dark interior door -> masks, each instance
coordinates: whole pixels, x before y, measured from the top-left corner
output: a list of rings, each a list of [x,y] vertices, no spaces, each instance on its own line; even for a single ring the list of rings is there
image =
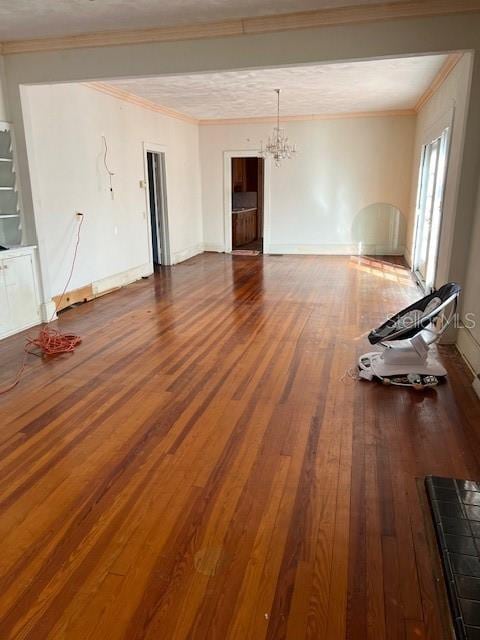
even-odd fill
[[[148,152],[147,157],[148,175],[149,197],[151,224],[152,244],[152,249],[153,263],[157,265],[161,265],[161,251],[159,237],[159,221],[158,192],[157,167],[156,154]]]

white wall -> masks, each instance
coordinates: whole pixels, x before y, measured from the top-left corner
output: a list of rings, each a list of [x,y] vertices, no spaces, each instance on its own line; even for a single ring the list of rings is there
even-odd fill
[[[470,94],[470,104],[458,194],[450,277],[464,282],[467,258],[465,250],[473,221],[480,165],[480,55],[480,13],[471,13],[379,21],[367,23],[285,30],[272,33],[244,32],[240,35],[223,36],[164,42],[135,43],[100,47],[94,46],[67,50],[27,52],[5,56],[10,117],[15,127],[25,224],[28,240],[35,241],[36,232],[26,152],[24,127],[19,88],[27,84],[100,80],[142,77],[176,73],[212,72],[224,70],[262,68],[303,64],[439,53],[450,51],[470,50],[475,53]]]
[[[300,121],[290,121],[285,124],[290,141],[297,144],[298,156],[284,162],[280,168],[272,167],[270,186],[271,234],[266,239],[266,251],[286,253],[355,253],[366,250],[358,245],[361,238],[372,246],[377,243],[377,254],[389,250],[384,246],[385,227],[379,224],[375,233],[368,220],[380,221],[386,207],[375,207],[365,212],[365,208],[381,203],[391,204],[407,216],[409,209],[415,117],[407,116],[391,116]],[[206,249],[224,250],[224,151],[256,150],[270,133],[273,124],[204,125],[200,127],[204,238]],[[404,254],[404,241],[389,252]],[[358,214],[364,217],[363,231],[359,237]]]
[[[0,56],[0,121],[7,121],[6,91],[5,84],[6,86],[5,78],[4,61],[3,56]]]
[[[64,84],[23,87],[22,96],[34,208],[46,300],[62,291],[71,261],[77,210],[85,214],[78,261],[69,290],[100,281],[104,283],[103,287],[132,280],[150,272],[150,243],[145,190],[138,184],[145,178],[143,142],[167,146],[166,163],[171,252],[175,263],[202,250],[202,230],[198,126],[165,116],[122,101],[82,85]],[[106,136],[108,147],[108,164],[113,173],[114,199],[112,200],[105,168],[102,135]],[[111,278],[123,273],[123,278]]]
[[[452,125],[449,159],[444,198],[442,224],[437,271],[435,285],[439,286],[449,280],[449,273],[459,184],[464,142],[464,137],[469,99],[469,90],[472,60],[470,55],[465,54],[440,87],[418,113],[416,126],[412,180],[412,194],[410,222],[407,237],[407,258],[412,263],[415,212],[421,154],[423,146],[438,137],[446,127]]]
[[[480,258],[480,183],[479,185],[477,205],[475,222],[473,227],[466,281],[463,293],[463,317],[464,325],[458,333],[458,347],[476,373],[480,375]]]

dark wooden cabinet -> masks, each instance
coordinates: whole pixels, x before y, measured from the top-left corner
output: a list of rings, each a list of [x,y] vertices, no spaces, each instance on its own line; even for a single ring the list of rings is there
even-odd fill
[[[240,192],[257,191],[258,179],[258,159],[255,157],[245,157],[243,158],[232,158],[232,184],[233,192]]]
[[[252,209],[244,211],[233,212],[232,217],[233,222],[232,229],[232,244],[233,248],[241,247],[241,246],[253,241],[257,238],[257,209]]]
[[[245,158],[232,158],[232,186],[234,192],[241,192],[246,191],[246,167]]]

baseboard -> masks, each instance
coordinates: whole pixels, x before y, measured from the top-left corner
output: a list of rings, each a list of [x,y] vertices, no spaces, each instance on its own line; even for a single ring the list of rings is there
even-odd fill
[[[300,244],[296,245],[290,244],[272,244],[268,245],[264,243],[264,254],[271,254],[310,255],[387,255],[404,256],[405,252],[405,247],[400,247],[394,250],[390,247],[377,245],[367,245],[363,244],[360,248],[358,244],[344,244],[312,245]],[[224,245],[219,243],[203,243],[203,251],[210,252],[224,253],[225,249]]]
[[[93,296],[96,297],[132,283],[141,278],[149,275],[153,272],[151,264],[145,264],[128,270],[93,282],[92,285]]]
[[[67,291],[60,301],[60,295],[54,297],[47,303],[42,303],[41,308],[41,316],[43,322],[49,322],[56,319],[56,305],[61,302],[59,310],[64,309],[74,303],[97,298],[134,282],[141,278],[149,275],[153,272],[151,264],[145,264],[125,271],[93,282],[78,289]]]
[[[403,256],[406,248],[402,247],[393,250],[389,247],[376,244],[368,245],[355,243],[353,244],[271,244],[268,247],[268,253],[273,254],[313,255],[388,255]]]
[[[457,338],[457,347],[460,353],[469,366],[477,376],[480,372],[480,347],[471,333],[470,330],[462,326],[459,328]]]
[[[225,248],[223,244],[211,243],[204,243],[203,246],[203,251],[208,252],[224,253],[225,252]]]
[[[205,247],[201,244],[197,244],[184,250],[176,252],[172,254],[172,263],[177,264],[189,259],[203,252]]]
[[[479,377],[480,371],[480,346],[471,333],[470,330],[463,326],[458,330],[457,347],[459,352],[469,368],[471,369],[475,376],[472,387],[480,399],[480,381]]]
[[[1,340],[12,336],[16,334],[34,327],[39,325],[41,323],[39,318],[38,320],[33,321],[1,334],[0,339]]]
[[[45,303],[41,303],[40,307],[41,321],[45,323],[50,321],[56,319],[56,306],[54,301],[50,299],[50,301]]]
[[[86,285],[82,287],[68,292],[63,295],[59,294],[60,295],[54,297],[53,300],[57,311],[61,311],[61,310],[70,306],[76,303],[82,302],[90,300],[95,297],[92,289],[92,285]]]
[[[480,380],[477,376],[474,381],[473,384],[473,388],[479,398],[480,398]]]

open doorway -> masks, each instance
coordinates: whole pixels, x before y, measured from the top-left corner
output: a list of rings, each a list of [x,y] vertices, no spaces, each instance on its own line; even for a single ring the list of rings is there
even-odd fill
[[[423,147],[421,162],[417,204],[417,212],[413,264],[413,270],[420,284],[428,294],[434,286],[437,266],[442,216],[443,200],[447,169],[449,128],[445,128],[441,135]]]
[[[255,157],[232,157],[231,162],[231,187],[232,199],[231,208],[232,214],[231,218],[232,232],[232,251],[263,253],[264,205],[264,169],[265,163],[263,158]]]
[[[152,257],[154,268],[163,265],[171,265],[170,255],[168,224],[167,196],[166,185],[165,152],[152,151],[146,150],[146,157],[148,181],[148,200],[149,204],[150,218]]]

